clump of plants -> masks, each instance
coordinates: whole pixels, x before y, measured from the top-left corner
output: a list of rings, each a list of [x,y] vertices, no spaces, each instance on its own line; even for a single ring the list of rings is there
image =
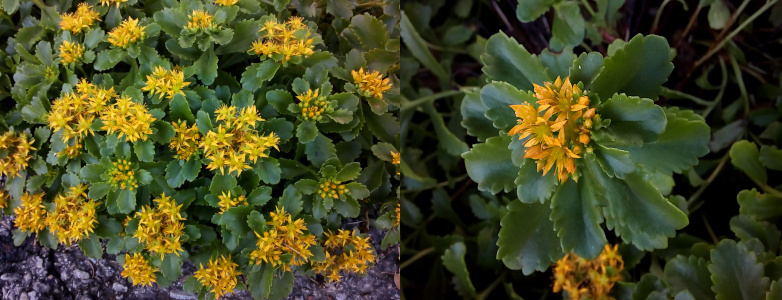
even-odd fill
[[[200,269],[185,281],[185,289],[198,294],[199,299],[219,298],[236,290],[248,290],[256,298],[283,299],[293,290],[293,272],[310,276],[323,273],[331,283],[341,278],[327,272],[322,265],[335,266],[343,276],[363,273],[374,264],[374,254],[398,242],[397,186],[399,178],[391,153],[398,153],[399,62],[399,4],[393,1],[258,1],[254,0],[166,1],[153,4],[130,0],[76,3],[49,1],[10,1],[2,3],[3,24],[16,30],[3,32],[4,65],[0,69],[0,177],[0,207],[16,215],[14,241],[18,246],[32,234],[43,247],[78,245],[90,258],[115,253],[125,276],[133,285],[168,285],[179,278],[183,261],[190,260]],[[377,249],[366,233],[372,227],[388,231]],[[350,232],[350,238],[337,240],[330,232]]]

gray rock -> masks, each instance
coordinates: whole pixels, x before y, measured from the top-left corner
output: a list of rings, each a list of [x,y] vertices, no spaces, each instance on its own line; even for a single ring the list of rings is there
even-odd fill
[[[42,282],[35,282],[33,286],[35,291],[40,294],[44,294],[49,292],[50,288],[50,287]]]
[[[34,257],[33,259],[35,267],[39,269],[43,269],[43,259],[42,259],[39,257]]]
[[[19,296],[19,300],[29,300],[29,296],[25,293],[23,293]]]
[[[178,290],[172,290],[169,292],[169,296],[173,299],[180,300],[193,300],[198,298],[193,294]]]
[[[26,294],[28,295],[30,300],[38,300],[38,294],[34,291],[32,291]]]
[[[11,273],[7,273],[0,276],[0,280],[7,281],[13,281],[18,279],[19,277],[18,275]]]
[[[76,269],[73,273],[75,277],[82,280],[86,280],[90,278],[88,273],[84,271]]]
[[[32,280],[32,276],[29,274],[25,274],[24,277],[23,276],[25,282],[30,282]]]
[[[119,283],[115,282],[112,286],[112,289],[118,293],[124,293],[127,291],[127,287]]]

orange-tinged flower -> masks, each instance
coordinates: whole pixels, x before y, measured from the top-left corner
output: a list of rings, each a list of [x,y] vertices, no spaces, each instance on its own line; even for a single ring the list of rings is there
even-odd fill
[[[129,279],[134,286],[137,285],[145,286],[147,285],[151,286],[156,280],[155,272],[156,270],[145,257],[137,253],[133,253],[132,256],[129,254],[125,254],[125,259],[121,276]]]
[[[37,233],[45,228],[46,222],[45,218],[47,212],[43,204],[43,198],[44,194],[42,193],[31,195],[25,191],[21,198],[21,205],[14,209],[14,213],[16,216],[15,225],[21,231]]]
[[[554,279],[553,292],[557,292],[566,291],[571,300],[584,299],[615,299],[610,296],[610,292],[615,283],[623,278],[621,274],[624,267],[622,258],[618,253],[618,245],[606,245],[602,253],[595,259],[591,260],[587,260],[572,253],[567,254],[557,262],[554,268]]]
[[[59,53],[60,60],[62,64],[69,64],[77,62],[83,55],[85,51],[84,47],[80,44],[68,41],[64,41],[59,47]]]
[[[115,46],[122,48],[126,48],[137,41],[145,37],[145,31],[146,26],[139,26],[139,20],[131,17],[122,22],[119,26],[113,29],[108,34],[108,42]]]
[[[32,157],[29,152],[37,149],[31,146],[35,139],[28,139],[27,133],[16,133],[12,131],[8,131],[1,135],[0,136],[0,175],[12,178],[21,175],[18,173],[27,168],[28,162]]]
[[[69,31],[75,34],[85,31],[93,25],[95,21],[100,21],[99,13],[92,8],[92,6],[86,3],[80,3],[77,8],[76,12],[72,13],[66,13],[61,16],[60,26],[62,30]]]
[[[370,70],[364,71],[362,66],[359,71],[352,70],[351,72],[354,82],[360,94],[366,97],[372,97],[380,99],[383,99],[383,93],[391,88],[390,80],[389,78],[385,78],[377,71],[368,72]]]
[[[105,6],[109,6],[113,4],[115,4],[118,9],[120,5],[129,1],[130,0],[99,0],[101,5]]]

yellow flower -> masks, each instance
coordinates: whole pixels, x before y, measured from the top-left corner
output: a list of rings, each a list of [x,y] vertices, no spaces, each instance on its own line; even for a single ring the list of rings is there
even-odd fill
[[[5,191],[0,189],[0,209],[4,209],[4,208],[8,207],[8,202],[9,196],[8,192]]]
[[[395,207],[396,218],[395,219],[394,227],[398,227],[400,225],[401,217],[401,206],[400,202],[398,202]]]
[[[190,157],[198,152],[198,143],[200,142],[201,136],[195,124],[190,127],[189,128],[183,119],[179,124],[172,122],[172,124],[175,130],[176,134],[169,144],[170,148],[177,151],[177,153],[174,157],[181,160],[188,160]]]
[[[161,98],[165,97],[170,100],[177,94],[185,95],[185,93],[181,90],[192,83],[185,81],[183,70],[175,67],[173,70],[167,70],[161,66],[157,66],[151,75],[147,75],[146,86],[141,90],[149,92],[153,95],[159,93]]]
[[[97,222],[96,217],[96,207],[100,204],[88,198],[86,193],[87,185],[81,184],[75,187],[71,187],[66,195],[58,194],[54,201],[55,210],[46,216],[46,223],[49,229],[57,238],[60,243],[69,245],[80,241],[88,236],[92,232]]]
[[[313,262],[313,270],[327,278],[330,282],[339,281],[341,277],[339,272],[364,274],[370,263],[374,262],[375,258],[373,253],[373,249],[369,237],[363,238],[357,235],[351,230],[345,230],[339,229],[336,234],[329,231],[325,233],[327,239],[323,246],[327,256],[327,260],[320,262]]]
[[[138,230],[133,234],[140,242],[145,244],[145,248],[150,252],[158,254],[162,257],[169,252],[177,255],[182,251],[180,239],[185,225],[179,221],[186,219],[180,215],[180,210],[183,204],[177,205],[175,200],[170,197],[165,196],[165,193],[158,198],[154,199],[156,206],[154,210],[148,205],[144,206],[140,212],[136,212],[136,216],[139,220]]]
[[[334,105],[324,96],[319,95],[319,89],[314,90],[310,90],[296,97],[300,101],[297,105],[301,110],[301,114],[304,119],[310,121],[320,121],[324,114],[330,113],[334,111]]]
[[[106,130],[108,134],[117,133],[121,139],[125,135],[127,141],[134,142],[140,139],[146,141],[148,135],[153,134],[150,125],[155,119],[148,111],[144,105],[133,102],[130,97],[126,96],[117,98],[116,103],[107,107],[106,109],[102,111],[100,117],[104,125],[101,129]]]
[[[400,152],[392,151],[390,153],[392,157],[392,164],[399,166],[401,162]],[[400,173],[399,169],[397,172],[397,175],[401,174]]]
[[[29,151],[37,149],[31,146],[35,139],[28,139],[27,133],[15,133],[12,131],[8,131],[1,135],[0,136],[0,175],[12,178],[20,175],[19,172],[27,168],[29,160],[32,158]]]
[[[14,209],[14,213],[16,217],[15,223],[17,228],[22,231],[36,233],[44,229],[46,224],[45,216],[47,212],[43,204],[43,193],[36,194],[31,196],[26,191],[21,198],[21,205]]]
[[[48,126],[54,131],[62,131],[63,142],[67,142],[71,139],[75,139],[75,145],[72,147],[80,147],[81,139],[89,135],[94,135],[93,131],[90,127],[93,121],[105,107],[110,100],[116,96],[113,87],[109,89],[100,88],[82,79],[76,86],[76,92],[67,93],[53,102],[52,109],[47,116]],[[65,154],[70,156],[76,153],[76,148],[66,149]]]
[[[366,72],[361,67],[359,71],[351,71],[354,83],[358,89],[360,94],[366,97],[372,97],[380,99],[383,99],[383,93],[391,88],[391,85],[388,78],[383,79],[383,76],[378,71]]]
[[[518,119],[517,125],[512,128],[507,135],[519,135],[519,139],[526,139],[524,146],[526,147],[525,158],[531,158],[536,161],[538,171],[543,170],[543,176],[555,165],[559,182],[565,182],[569,176],[575,174],[576,168],[575,161],[591,140],[589,135],[595,113],[595,108],[589,108],[590,101],[585,91],[581,90],[578,86],[570,83],[569,78],[565,78],[564,82],[558,77],[554,83],[547,82],[542,86],[534,84],[535,97],[539,100],[537,109],[528,103],[517,105],[510,105]],[[577,181],[577,176],[572,178]]]
[[[272,266],[282,265],[282,270],[291,271],[290,266],[299,266],[306,262],[313,255],[309,249],[309,247],[316,244],[316,239],[314,235],[304,232],[306,225],[303,219],[292,220],[291,216],[278,206],[275,211],[270,213],[271,221],[265,222],[272,228],[264,232],[263,235],[255,233],[258,238],[256,249],[250,253],[250,260],[258,264],[262,262],[272,263]],[[289,254],[293,256],[288,263],[280,260],[280,256],[284,254]]]
[[[122,4],[127,2],[130,0],[99,0],[101,5],[105,6],[109,6],[113,3],[115,4],[118,9],[121,3]]]
[[[623,278],[621,274],[624,266],[622,258],[618,253],[618,245],[611,246],[606,244],[602,253],[595,260],[587,260],[572,253],[567,254],[557,262],[554,268],[554,279],[553,292],[567,291],[569,298],[573,300],[580,299],[615,299],[610,296],[610,292],[615,283]]]
[[[135,167],[133,167],[130,161],[121,159],[116,162],[114,162],[112,167],[108,170],[109,182],[112,186],[122,189],[126,189],[133,190],[137,188],[138,184],[135,177]]]
[[[185,28],[192,31],[200,30],[217,29],[217,26],[213,23],[214,19],[212,15],[205,11],[201,10],[193,10],[191,14],[188,17],[189,20]]]
[[[200,281],[203,285],[211,288],[211,292],[215,293],[215,299],[218,299],[222,296],[228,293],[232,293],[237,284],[237,277],[242,274],[237,270],[238,264],[234,263],[229,255],[228,257],[222,256],[216,259],[210,259],[205,269],[202,264],[199,266],[199,270],[195,272],[194,277]]]
[[[116,47],[125,48],[139,40],[143,39],[145,36],[145,31],[146,26],[139,26],[139,19],[134,19],[131,17],[122,22],[120,26],[116,27],[108,33],[108,41]]]
[[[260,32],[264,33],[262,37],[253,43],[252,48],[248,51],[264,57],[270,57],[276,61],[285,63],[294,57],[307,56],[314,54],[314,39],[311,38],[311,31],[305,26],[301,17],[297,17],[291,16],[286,23],[279,23],[275,20],[269,20],[265,22]]]
[[[256,123],[265,120],[258,115],[255,106],[243,107],[237,117],[237,110],[235,106],[222,105],[215,111],[216,119],[220,124],[207,133],[201,140],[199,144],[206,157],[210,162],[207,166],[208,170],[219,170],[221,174],[225,174],[224,167],[228,167],[229,174],[235,171],[238,177],[245,170],[252,168],[248,162],[256,163],[258,159],[268,157],[267,151],[271,148],[278,149],[279,138],[273,132],[263,136],[257,132]]]
[[[132,256],[129,254],[125,254],[125,260],[123,266],[123,271],[121,272],[121,276],[129,279],[134,286],[137,285],[145,286],[147,285],[151,286],[156,280],[155,272],[156,270],[145,257],[137,253],[133,253]]]
[[[240,0],[215,0],[214,3],[223,6],[232,6],[236,4]]]
[[[69,64],[77,62],[83,55],[85,51],[84,47],[82,45],[68,41],[64,41],[59,47],[59,51],[60,53],[59,56],[62,64]]]
[[[92,6],[86,3],[80,3],[75,13],[66,13],[61,16],[60,26],[62,30],[69,31],[75,34],[84,31],[93,25],[94,21],[100,21],[99,14],[97,11],[93,10]]]
[[[244,206],[248,205],[246,197],[243,195],[236,197],[231,197],[231,192],[229,191],[227,195],[224,191],[218,198],[220,200],[218,204],[220,208],[220,213],[224,212],[231,207]]]
[[[64,148],[61,152],[57,153],[58,157],[60,155],[64,155],[71,159],[78,157],[81,153],[81,144],[79,143],[74,143],[74,145],[69,145]]]
[[[338,199],[348,191],[345,185],[339,182],[334,178],[321,178],[319,181],[317,193],[322,198],[329,198]]]

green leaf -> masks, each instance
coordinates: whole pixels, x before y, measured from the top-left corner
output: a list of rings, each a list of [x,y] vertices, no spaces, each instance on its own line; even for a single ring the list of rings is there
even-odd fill
[[[155,152],[154,149],[154,143],[150,140],[146,140],[144,141],[140,140],[134,143],[134,151],[139,160],[143,162],[150,162],[153,160]]]
[[[216,195],[220,195],[222,192],[229,191],[237,185],[237,181],[236,177],[228,174],[223,175],[219,174],[215,174],[212,179],[211,184],[209,190],[211,194]]]
[[[762,194],[753,188],[752,190],[743,190],[738,193],[737,199],[740,206],[740,211],[741,215],[747,215],[755,218],[759,220],[770,220],[782,216],[782,198],[766,194]]]
[[[745,299],[764,299],[765,291],[769,285],[769,278],[763,276],[763,265],[757,259],[755,253],[750,252],[743,243],[737,243],[733,240],[723,239],[715,248],[711,250],[711,262],[708,266],[713,284],[712,289],[716,294],[715,299],[720,300]]]
[[[336,157],[336,148],[330,139],[322,134],[318,134],[313,140],[305,145],[305,152],[308,158],[314,165],[318,167],[324,164],[328,160],[332,158]]]
[[[275,184],[279,183],[281,176],[281,171],[280,164],[278,160],[273,158],[264,158],[255,165],[253,169],[260,177],[262,181],[268,184]]]
[[[599,106],[597,112],[604,119],[611,119],[611,124],[602,130],[610,135],[616,140],[625,141],[629,144],[638,144],[655,141],[660,134],[665,130],[667,121],[666,116],[662,108],[656,105],[650,99],[628,96],[624,94],[616,94]]]
[[[303,194],[308,195],[314,194],[318,189],[318,182],[314,180],[308,179],[303,179],[298,181],[294,184],[297,189]]]
[[[352,218],[356,218],[360,213],[360,205],[355,198],[348,197],[344,200],[339,200],[335,201],[333,206],[336,211],[341,215],[345,217]]]
[[[561,185],[553,195],[551,203],[551,218],[561,242],[562,250],[566,252],[572,250],[576,255],[588,259],[594,259],[602,252],[607,240],[601,226],[602,218],[595,188],[589,184],[590,180],[583,180],[578,183],[571,179]]]
[[[552,37],[550,41],[550,46],[553,50],[558,51],[565,47],[573,47],[577,46],[583,41],[585,34],[585,21],[581,13],[580,6],[577,2],[563,2],[555,5],[555,11],[552,29]]]
[[[488,111],[481,101],[480,92],[473,90],[466,91],[460,107],[462,119],[461,124],[467,131],[468,134],[477,137],[479,141],[483,142],[488,138],[497,135],[497,129],[493,126],[493,122],[484,115]]]
[[[610,148],[597,144],[594,150],[597,160],[605,173],[612,177],[624,178],[626,174],[635,171],[636,167],[629,152],[615,148]]]
[[[733,144],[729,152],[731,158],[731,162],[734,166],[742,171],[759,184],[766,184],[768,177],[767,172],[759,158],[759,152],[756,144],[745,140],[743,140]]]
[[[730,219],[730,229],[743,241],[747,241],[751,239],[756,239],[763,243],[765,249],[773,251],[779,248],[780,238],[780,232],[775,225],[769,223],[756,221],[756,220],[748,216],[742,215],[737,215]]]
[[[158,143],[163,144],[168,144],[175,135],[175,131],[173,127],[170,123],[158,120],[153,122],[152,126],[155,131],[155,133],[149,136],[152,140]]]
[[[365,13],[361,15],[356,15],[351,19],[351,23],[349,27],[353,32],[365,50],[376,49],[374,48],[384,49],[386,48],[386,44],[389,38],[386,26],[378,19],[368,13]]]
[[[336,176],[336,180],[340,182],[344,182],[354,180],[360,174],[362,169],[360,163],[356,162],[352,162],[343,166]]]
[[[202,166],[201,160],[195,157],[191,157],[190,159],[186,161],[182,167],[182,172],[184,176],[187,181],[193,181],[197,178]]]
[[[761,145],[760,152],[759,160],[766,168],[779,171],[782,171],[782,149],[779,149],[775,146]]]
[[[252,211],[247,217],[247,224],[253,231],[257,233],[261,233],[265,231],[266,228],[265,219],[258,211]]]
[[[358,199],[362,199],[366,198],[370,196],[370,193],[368,189],[363,184],[356,182],[353,182],[346,184],[346,187],[353,198]]]
[[[278,205],[283,207],[292,217],[296,217],[303,208],[303,202],[301,193],[297,190],[296,190],[295,186],[291,184],[286,187],[281,198],[278,200]]]
[[[567,47],[560,53],[552,53],[545,49],[541,52],[539,58],[542,64],[551,72],[553,76],[564,78],[569,76],[570,69],[574,61],[577,57],[573,52],[571,47]]]
[[[476,292],[471,280],[469,274],[465,261],[466,247],[463,242],[458,242],[451,245],[449,249],[446,249],[444,253],[441,257],[443,264],[450,272],[454,274],[453,282],[458,293],[465,298],[473,298],[476,296]]]
[[[528,91],[533,89],[533,83],[542,85],[547,81],[553,81],[550,73],[535,55],[531,54],[521,45],[516,40],[509,37],[504,33],[500,32],[489,38],[486,45],[486,53],[481,55],[481,59],[485,65],[482,70],[489,78],[489,80],[499,81],[503,81],[511,84],[521,91]]]
[[[709,6],[708,17],[709,24],[712,29],[719,30],[723,28],[731,17],[731,14],[728,8],[722,0],[716,0]]]
[[[136,190],[120,189],[117,197],[117,208],[120,210],[117,212],[124,214],[128,214],[136,209]]]
[[[270,58],[261,63],[254,63],[243,72],[241,79],[242,88],[253,92],[261,87],[265,81],[271,80],[279,69],[280,65]]]
[[[673,172],[679,173],[698,163],[698,158],[709,153],[708,142],[710,138],[709,127],[701,117],[688,110],[679,111],[678,108],[667,108],[665,112],[668,120],[665,130],[654,142],[636,145],[605,144],[609,146],[629,151],[634,162],[641,164],[650,170],[666,174]]]
[[[175,254],[169,253],[163,257],[161,264],[160,269],[164,277],[170,280],[174,280],[178,279],[181,274],[182,265],[182,261],[180,256]]]
[[[165,175],[166,180],[169,186],[173,188],[177,188],[184,184],[185,180],[184,174],[182,171],[182,166],[179,160],[171,160],[168,164],[165,170],[166,174]]]
[[[155,21],[161,28],[165,32],[175,38],[179,38],[181,30],[187,25],[188,19],[187,15],[177,9],[171,8],[167,8],[162,10],[155,13],[153,17]]]
[[[297,128],[296,132],[296,136],[299,140],[299,142],[303,144],[307,144],[315,141],[317,137],[323,135],[320,135],[314,122],[307,121],[300,124]]]
[[[209,50],[204,52],[197,61],[194,62],[192,66],[196,69],[196,74],[201,82],[205,85],[211,85],[214,81],[217,76],[218,59],[211,47]],[[250,69],[248,67],[248,72]],[[244,80],[244,73],[243,78]]]
[[[327,13],[328,13],[341,18],[348,19],[353,16],[353,9],[357,4],[348,0],[329,0],[325,2],[327,3],[326,9]]]
[[[255,205],[262,206],[266,204],[272,198],[271,195],[272,191],[270,187],[266,186],[262,186],[253,190],[247,197],[249,205]]]
[[[280,300],[284,299],[289,296],[293,289],[294,285],[294,276],[292,272],[288,271],[289,272],[284,272],[282,276],[275,276],[271,286],[271,293],[269,296],[269,300]]]
[[[518,19],[522,22],[531,22],[537,19],[542,15],[548,11],[551,6],[557,1],[554,0],[521,0],[518,4],[516,11],[516,15]]]
[[[608,99],[616,93],[625,93],[629,96],[635,96],[657,100],[662,86],[674,68],[671,62],[670,48],[665,38],[654,35],[643,36],[638,34],[612,55],[604,59],[604,68],[597,76],[592,83],[591,91],[597,93],[601,99]]]
[[[496,258],[501,259],[508,268],[515,270],[521,269],[524,275],[532,274],[535,270],[544,271],[554,262],[563,255],[560,243],[549,217],[551,211],[548,205],[536,203],[532,204],[525,204],[519,201],[513,201],[507,206],[508,212],[502,219],[497,243],[498,249]]]
[[[261,267],[253,266],[252,269],[260,268],[261,270],[257,272],[251,272],[247,273],[248,289],[254,299],[262,299],[267,298],[270,292],[273,283],[274,275],[274,267],[270,264],[262,264]]]
[[[437,111],[432,103],[427,103],[423,105],[424,109],[429,115],[436,134],[439,139],[439,147],[448,153],[454,156],[458,156],[469,150],[469,148],[462,138],[457,137],[454,133],[449,130],[441,114]]]
[[[449,79],[451,75],[446,70],[435,58],[429,50],[427,44],[418,33],[413,25],[408,18],[407,14],[403,11],[400,23],[401,29],[401,37],[411,54],[442,81]]]
[[[480,95],[482,103],[486,110],[485,117],[492,121],[495,128],[508,132],[517,122],[514,110],[509,106],[527,103],[537,107],[536,99],[534,95],[520,90],[508,83],[502,82],[492,82],[481,89]]]
[[[294,103],[292,95],[288,92],[284,90],[271,90],[266,93],[266,98],[270,105],[276,109],[280,113],[287,113],[288,111],[287,109],[289,105]]]
[[[101,199],[112,189],[111,185],[105,182],[97,182],[90,184],[89,192],[88,194],[89,198],[96,200]]]
[[[96,183],[102,181],[100,176],[106,172],[106,168],[101,164],[90,164],[81,168],[80,173],[81,178],[92,183]]]
[[[255,209],[251,206],[241,206],[239,207],[231,207],[221,214],[221,220],[222,224],[229,230],[235,234],[240,236],[244,236],[252,230],[249,226],[248,221],[248,217]]]
[[[90,234],[88,238],[83,239],[78,242],[79,247],[86,256],[92,258],[98,259],[102,258],[103,253],[103,249],[98,237],[94,234]]]
[[[519,170],[516,166],[511,163],[511,151],[507,148],[511,137],[503,136],[488,138],[486,143],[479,144],[475,144],[471,150],[461,155],[465,161],[465,167],[471,179],[478,184],[478,189],[482,191],[487,191],[496,194],[502,191],[509,192],[516,186],[513,181]]]
[[[208,113],[202,110],[199,110],[197,114],[196,125],[202,135],[205,135],[214,128],[212,124],[211,119]]]
[[[176,94],[170,103],[169,114],[173,121],[185,120],[189,123],[194,122],[195,118],[185,97],[180,94]]]
[[[84,40],[84,46],[88,49],[93,49],[97,46],[99,42],[103,41],[105,33],[101,28],[91,28],[86,34]]]
[[[556,172],[550,171],[544,176],[542,171],[538,171],[536,164],[532,159],[524,159],[520,169],[518,169],[517,176],[514,182],[517,186],[517,197],[524,203],[532,203],[537,202],[544,203],[551,196],[559,182],[556,175]]]
[[[258,37],[257,32],[261,29],[255,19],[246,19],[237,22],[236,24],[232,26],[233,32],[233,37],[231,41],[215,49],[215,54],[220,55],[230,53],[242,52],[251,48],[252,44]]]
[[[680,255],[666,263],[664,271],[665,276],[671,285],[673,293],[677,293],[685,290],[690,292],[696,300],[707,300],[714,299],[714,294],[711,289],[710,273],[707,267],[709,261],[695,256],[684,256]]]
[[[598,52],[590,52],[588,53],[582,53],[573,63],[569,70],[570,78],[571,83],[576,84],[580,82],[584,83],[585,89],[590,89],[593,79],[603,70],[603,56]]]

